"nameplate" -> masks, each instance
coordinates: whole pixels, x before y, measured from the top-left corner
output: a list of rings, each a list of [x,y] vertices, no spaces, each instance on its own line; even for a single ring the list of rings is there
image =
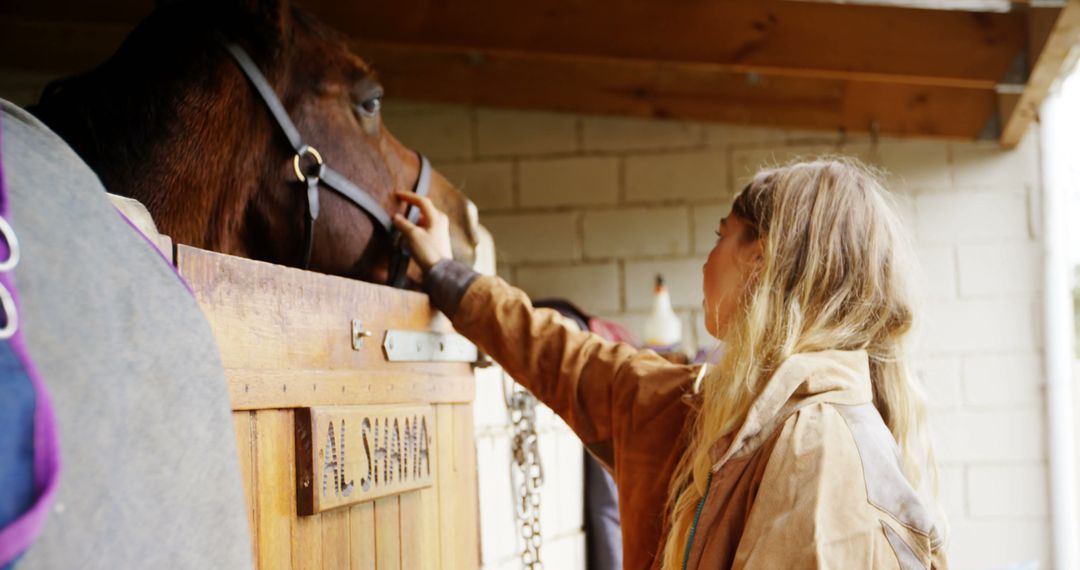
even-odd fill
[[[431,486],[433,481],[432,460],[435,456],[434,421],[433,407],[429,405],[374,405],[370,406],[329,406],[297,409],[295,417],[298,513],[308,515]]]

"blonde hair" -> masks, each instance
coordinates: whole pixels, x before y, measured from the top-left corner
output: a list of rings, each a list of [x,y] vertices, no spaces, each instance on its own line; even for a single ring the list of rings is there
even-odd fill
[[[890,196],[873,173],[853,159],[821,159],[760,171],[736,199],[731,212],[751,223],[763,240],[763,262],[755,274],[723,339],[726,345],[722,361],[705,375],[701,387],[702,405],[690,434],[690,446],[677,466],[670,486],[668,506],[669,531],[663,549],[663,568],[681,568],[695,509],[715,460],[710,451],[721,438],[737,429],[775,370],[792,354],[828,350],[865,350],[869,356],[873,402],[901,449],[906,477],[918,489],[924,473],[937,477],[925,428],[926,407],[922,391],[909,369],[904,343],[913,325],[914,301],[911,286],[912,249]]]

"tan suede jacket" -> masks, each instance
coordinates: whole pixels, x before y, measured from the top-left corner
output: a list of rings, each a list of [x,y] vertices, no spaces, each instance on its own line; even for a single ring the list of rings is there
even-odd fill
[[[740,429],[713,449],[717,460],[686,568],[855,568],[922,569],[946,567],[944,553],[931,514],[902,475],[897,445],[872,403],[866,352],[830,352],[799,354],[784,362],[757,399]],[[610,342],[581,330],[552,310],[534,309],[525,294],[496,277],[481,277],[456,262],[444,261],[433,267],[424,281],[435,305],[450,316],[456,329],[497,361],[514,378],[562,417],[593,453],[611,469],[617,482],[626,569],[657,569],[665,533],[665,507],[672,470],[687,446],[687,433],[695,409],[691,389],[699,368],[671,364],[652,352]]]

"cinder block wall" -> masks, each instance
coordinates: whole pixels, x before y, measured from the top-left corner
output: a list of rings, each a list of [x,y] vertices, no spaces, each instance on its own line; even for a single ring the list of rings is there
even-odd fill
[[[650,305],[652,275],[659,270],[669,279],[674,305],[684,321],[687,349],[713,345],[701,324],[700,267],[713,242],[713,230],[743,182],[758,164],[823,153],[848,153],[887,169],[915,238],[925,275],[926,303],[918,353],[919,371],[932,398],[935,438],[942,476],[941,498],[952,522],[951,560],[956,568],[997,567],[1033,561],[1048,566],[1049,530],[1040,323],[1039,183],[1037,135],[1031,132],[1017,151],[1003,152],[993,143],[881,140],[827,133],[392,102],[387,106],[386,123],[400,139],[430,155],[439,169],[478,203],[482,222],[495,235],[500,275],[534,295],[567,297],[596,314],[620,321],[639,331]],[[486,564],[510,561],[509,499],[487,483],[507,477],[508,445],[494,382],[482,380],[477,404],[484,558]],[[565,488],[544,503],[556,505],[557,532],[567,538],[579,522]],[[560,460],[548,468],[567,471],[567,482],[580,470],[571,452],[547,451]],[[570,450],[573,435],[553,421],[559,444]]]

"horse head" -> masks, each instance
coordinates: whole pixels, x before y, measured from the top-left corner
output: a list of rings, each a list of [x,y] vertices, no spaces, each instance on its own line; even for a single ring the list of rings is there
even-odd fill
[[[420,158],[390,134],[379,115],[384,90],[369,65],[351,50],[345,38],[286,0],[250,0],[238,2],[176,2],[159,8],[130,34],[116,53],[94,71],[53,83],[32,111],[59,134],[95,169],[108,191],[135,198],[147,206],[159,228],[179,243],[286,265],[299,265],[304,256],[307,195],[292,166],[296,153],[279,130],[268,109],[224,47],[227,42],[241,46],[261,70],[307,144],[318,150],[326,164],[367,192],[389,213],[403,211],[392,193],[411,190],[420,172]],[[320,190],[321,213],[315,223],[310,269],[377,282],[386,281],[392,245],[390,237],[368,214],[336,193]],[[478,236],[476,207],[436,171],[431,178],[430,197],[450,217],[455,259],[472,260]]]

